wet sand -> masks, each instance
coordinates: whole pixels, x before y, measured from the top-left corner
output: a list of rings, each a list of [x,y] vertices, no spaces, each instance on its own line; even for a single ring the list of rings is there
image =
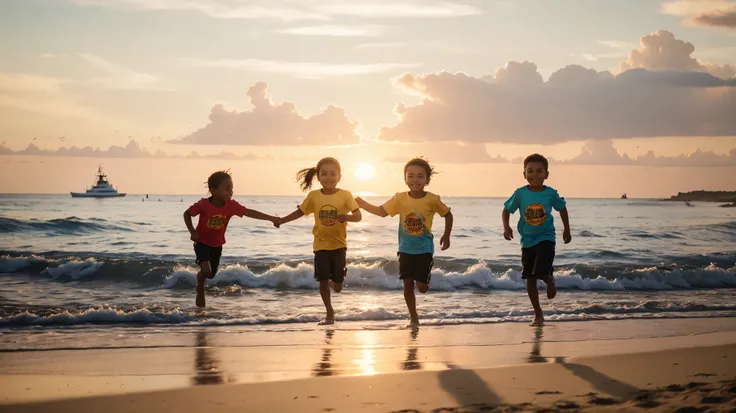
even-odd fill
[[[226,335],[211,334],[205,330],[192,333],[193,347],[146,347],[79,349],[47,349],[43,351],[7,351],[0,353],[0,410],[19,412],[52,411],[184,411],[322,412],[331,411],[362,412],[435,412],[536,411],[544,407],[553,411],[676,411],[675,407],[691,406],[707,409],[689,411],[730,411],[735,408],[736,336],[732,319],[692,319],[688,320],[634,320],[623,322],[552,323],[541,329],[520,325],[463,325],[400,330],[339,330],[339,326],[319,332],[250,333],[249,345],[227,346]],[[646,337],[632,331],[650,331],[667,337]],[[703,332],[708,325],[726,330],[713,333]],[[618,333],[593,331],[602,328],[616,328]],[[589,340],[594,336],[609,337],[601,340]],[[277,337],[292,336],[280,342]]]

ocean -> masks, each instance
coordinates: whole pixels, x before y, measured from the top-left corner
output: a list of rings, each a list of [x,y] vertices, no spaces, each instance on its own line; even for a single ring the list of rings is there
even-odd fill
[[[67,195],[5,195],[0,195],[0,350],[35,349],[100,345],[74,341],[74,331],[110,333],[110,328],[123,328],[140,334],[224,327],[244,331],[309,331],[321,328],[316,324],[325,315],[312,272],[312,216],[275,228],[268,222],[234,217],[229,224],[221,269],[208,284],[206,309],[194,307],[196,271],[193,248],[182,218],[183,211],[202,196],[180,195],[132,195],[117,199],[74,199]],[[643,319],[735,317],[736,308],[736,209],[720,208],[715,204],[694,202],[692,207],[680,202],[640,199],[567,199],[573,237],[571,244],[562,244],[560,216],[555,215],[558,237],[555,271],[559,293],[553,301],[540,296],[547,320],[553,322]],[[449,197],[442,198],[452,209],[455,220],[450,249],[441,252],[438,246],[445,220],[436,217],[434,227],[436,250],[430,293],[417,296],[418,309],[423,325],[529,323],[533,314],[520,272],[520,248],[518,240],[504,241],[500,216],[504,199]],[[363,222],[348,225],[348,275],[343,293],[333,295],[338,329],[404,329],[408,315],[401,290],[396,253],[398,217],[379,218],[364,212]],[[294,210],[303,197],[238,196],[234,198],[251,209],[282,216]],[[373,197],[370,201],[381,204],[387,197]]]

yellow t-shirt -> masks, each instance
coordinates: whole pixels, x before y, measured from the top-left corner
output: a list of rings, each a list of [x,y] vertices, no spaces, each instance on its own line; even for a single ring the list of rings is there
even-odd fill
[[[347,222],[342,223],[338,221],[338,215],[345,215],[359,208],[353,196],[349,191],[339,189],[334,194],[328,195],[323,194],[320,190],[314,190],[310,192],[299,208],[305,215],[314,214],[315,220],[315,224],[313,230],[314,238],[313,251],[326,250],[334,250],[342,248],[347,248],[346,235]]]
[[[434,213],[438,213],[442,218],[450,211],[449,207],[443,203],[438,195],[428,192],[424,197],[417,199],[411,197],[408,192],[395,193],[392,198],[382,205],[388,214],[394,216],[400,213],[399,232],[399,253],[415,254],[434,253],[433,235],[431,231]]]

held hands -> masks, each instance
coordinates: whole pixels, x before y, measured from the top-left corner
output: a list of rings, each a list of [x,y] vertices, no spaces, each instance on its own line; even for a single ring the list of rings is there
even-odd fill
[[[274,226],[274,227],[279,228],[282,223],[282,218],[278,217],[272,217],[271,223],[272,222]]]
[[[513,238],[513,231],[511,227],[509,226],[508,226],[504,228],[504,238],[507,240],[512,240]]]
[[[447,250],[450,246],[451,242],[450,241],[450,236],[448,235],[443,235],[440,241],[441,250]]]
[[[565,244],[566,244],[570,243],[572,238],[571,233],[569,228],[565,228],[563,232],[563,240]]]
[[[360,197],[356,197],[355,200],[359,207],[363,209],[365,209],[365,207],[367,204],[367,202]]]

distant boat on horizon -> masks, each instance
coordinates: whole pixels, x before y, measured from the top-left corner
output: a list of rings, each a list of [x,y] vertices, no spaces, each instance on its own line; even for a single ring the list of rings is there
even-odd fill
[[[94,186],[86,190],[86,192],[69,192],[73,198],[106,198],[123,197],[127,195],[124,193],[120,193],[111,185],[107,179],[107,175],[102,170],[102,165],[99,165],[97,175],[96,173],[97,180]]]

